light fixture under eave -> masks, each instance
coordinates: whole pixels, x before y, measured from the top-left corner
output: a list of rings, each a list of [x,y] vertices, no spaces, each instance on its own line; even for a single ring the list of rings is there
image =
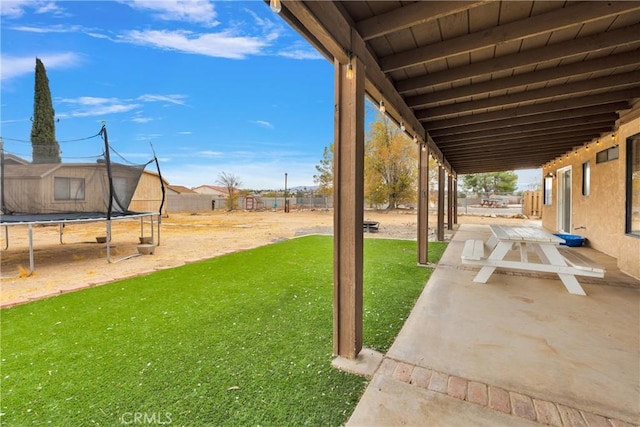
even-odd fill
[[[346,75],[346,77],[348,80],[352,80],[354,75],[351,59],[348,64]]]
[[[280,13],[282,8],[281,0],[270,0],[270,6],[271,10],[275,13]]]
[[[385,102],[381,100],[379,104],[379,109],[380,113],[383,113],[384,114],[386,110],[384,103]]]
[[[417,136],[414,136],[413,138],[413,142],[416,143],[418,142]]]
[[[422,144],[421,149],[424,153],[426,150],[426,144]]]
[[[404,123],[405,122],[401,122],[400,124],[400,128],[402,132],[406,131],[406,127]]]

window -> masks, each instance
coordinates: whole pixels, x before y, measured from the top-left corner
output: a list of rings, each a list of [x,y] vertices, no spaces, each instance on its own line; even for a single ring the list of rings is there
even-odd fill
[[[552,193],[553,181],[553,177],[550,173],[547,177],[546,175],[544,181],[544,186],[543,201],[544,205],[552,205]]]
[[[601,163],[617,159],[619,158],[619,148],[616,144],[616,146],[612,147],[609,148],[601,151],[596,154],[596,163]]]
[[[587,161],[582,164],[582,195],[585,196],[589,196],[590,190],[590,161]]]
[[[60,201],[77,200],[85,200],[85,180],[81,178],[54,177],[54,200]]]
[[[640,134],[631,137],[627,141],[627,156],[626,189],[626,233],[640,237]]]

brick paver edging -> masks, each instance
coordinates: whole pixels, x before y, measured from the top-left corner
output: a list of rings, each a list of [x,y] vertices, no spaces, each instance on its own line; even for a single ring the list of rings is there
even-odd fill
[[[389,376],[399,381],[432,391],[448,395],[452,397],[508,414],[543,424],[559,427],[639,427],[624,421],[611,418],[553,402],[542,400],[487,384],[473,381],[441,372],[401,362],[385,357],[376,373]]]

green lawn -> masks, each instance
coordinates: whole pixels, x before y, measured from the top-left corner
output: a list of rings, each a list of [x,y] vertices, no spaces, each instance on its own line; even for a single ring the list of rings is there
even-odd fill
[[[1,425],[112,426],[141,422],[178,425],[338,425],[346,421],[366,386],[365,379],[332,369],[332,238],[325,236],[308,236],[56,297],[1,311]],[[409,241],[365,239],[364,344],[382,351],[388,350],[432,270],[416,266],[416,243]],[[430,261],[437,261],[444,250],[444,244],[430,244]]]

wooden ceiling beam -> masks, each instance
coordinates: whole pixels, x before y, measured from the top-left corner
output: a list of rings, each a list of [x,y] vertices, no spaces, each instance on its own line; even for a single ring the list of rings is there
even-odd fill
[[[610,112],[624,110],[630,108],[626,101],[620,101],[620,102],[567,110],[551,112],[534,115],[530,115],[514,118],[508,118],[499,120],[483,121],[472,124],[466,124],[458,126],[443,127],[438,129],[428,129],[434,139],[447,135],[454,135],[482,131],[487,131],[493,129],[497,130],[520,125],[533,124],[537,124],[541,127],[545,127],[547,122],[552,122],[580,117],[587,117]]]
[[[560,96],[579,95],[590,91],[622,89],[626,87],[640,87],[640,70],[631,72],[560,85],[506,95],[455,104],[448,105],[426,109],[428,116],[436,118],[445,118],[450,115],[484,110],[489,108],[514,106],[518,104],[535,101],[538,102]]]
[[[640,87],[638,87],[599,94],[559,100],[518,107],[483,113],[466,115],[461,117],[442,119],[433,118],[428,115],[429,109],[416,111],[416,117],[422,121],[426,122],[425,125],[428,129],[438,129],[453,126],[459,126],[477,123],[535,115],[551,112],[562,111],[612,103],[625,102],[630,99],[640,97]]]
[[[527,161],[516,161],[507,166],[503,163],[497,164],[491,164],[487,162],[481,164],[473,163],[460,163],[456,164],[456,167],[461,170],[460,176],[461,175],[476,173],[483,173],[498,172],[510,170],[531,169],[539,168],[549,160],[545,156],[541,156],[538,158],[534,158]]]
[[[613,126],[618,118],[618,113],[602,113],[604,114],[582,117],[577,117],[540,123],[534,123],[504,127],[503,128],[461,133],[441,136],[431,135],[440,143],[458,141],[465,141],[482,138],[492,137],[496,138],[501,136],[519,134],[526,134],[533,131],[545,131],[552,132],[556,129],[567,129],[578,126],[587,127],[605,124]]]
[[[380,58],[380,66],[385,73],[414,66],[464,53],[473,52],[485,48],[568,28],[635,10],[640,9],[640,2],[586,2],[576,4],[521,20],[512,22],[467,35],[447,40],[434,44]]]
[[[362,38],[366,41],[408,28],[418,25],[426,24],[435,21],[440,18],[451,15],[479,6],[488,2],[487,0],[481,1],[438,1],[418,2],[402,7],[398,8],[386,13],[374,16],[356,23],[356,28]]]
[[[574,139],[586,142],[599,137],[603,134],[612,130],[611,126],[607,126],[599,125],[600,126],[585,128],[574,128],[552,132],[531,132],[524,134],[513,136],[506,136],[493,138],[491,137],[481,139],[460,141],[443,142],[437,141],[442,150],[447,149],[449,150],[455,147],[476,146],[498,145],[502,143],[527,144],[543,143],[547,141],[556,141],[570,139]]]
[[[495,158],[495,155],[494,158],[488,157],[477,159],[461,159],[455,162],[457,166],[462,165],[475,167],[480,164],[485,167],[490,166],[495,167],[500,166],[502,171],[515,169],[517,165],[512,168],[505,167],[504,161]],[[535,153],[530,156],[523,157],[516,160],[516,162],[520,162],[520,164],[531,164],[540,165],[547,162],[552,159],[562,155],[562,152],[554,151],[549,151],[547,152]]]
[[[518,88],[534,84],[564,80],[580,76],[587,77],[592,73],[605,71],[631,65],[640,65],[640,49],[632,51],[582,62],[573,63],[568,65],[555,68],[550,68],[509,77],[456,87],[452,89],[444,90],[405,98],[408,105],[419,105],[423,107],[430,107],[442,103],[452,103],[459,100],[475,96],[481,96],[495,92]]]
[[[458,155],[454,156],[455,162],[474,161],[480,162],[493,160],[497,156],[509,156],[513,151],[513,149],[499,149],[500,150],[477,151],[479,150],[471,151],[463,155]],[[555,147],[535,149],[520,153],[518,157],[524,160],[528,158],[554,155],[553,159],[567,152],[572,152],[571,147],[555,146]]]
[[[401,94],[424,87],[434,86],[439,84],[469,79],[483,75],[499,72],[515,68],[533,65],[547,61],[558,60],[569,57],[581,55],[631,44],[637,46],[639,41],[637,36],[640,32],[640,24],[630,26],[603,33],[599,33],[555,44],[483,61],[451,69],[439,71],[434,73],[407,79],[396,81],[396,87]]]
[[[517,141],[505,141],[491,145],[481,144],[472,144],[461,146],[442,146],[443,152],[448,156],[455,158],[464,153],[486,151],[490,149],[495,150],[508,150],[512,153],[515,151],[524,153],[534,149],[547,149],[557,147],[563,147],[566,151],[584,145],[585,137],[581,136],[573,136],[575,137],[540,139],[541,138],[525,139]],[[592,137],[587,140],[591,141],[596,137]],[[588,136],[590,134],[583,134]]]

